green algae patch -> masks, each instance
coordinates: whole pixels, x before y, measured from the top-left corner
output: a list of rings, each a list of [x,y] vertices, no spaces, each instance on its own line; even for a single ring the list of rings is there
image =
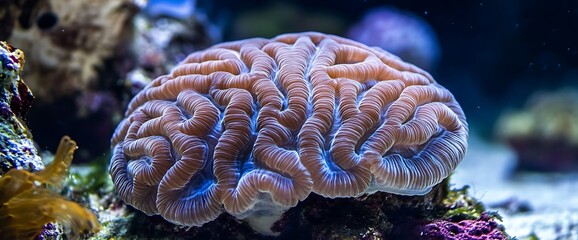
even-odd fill
[[[449,191],[448,196],[443,201],[443,205],[450,209],[442,216],[446,219],[459,220],[473,220],[478,219],[485,213],[496,218],[501,221],[501,217],[496,213],[491,212],[487,213],[484,205],[480,202],[467,193],[470,187],[466,185],[461,188],[455,189]]]

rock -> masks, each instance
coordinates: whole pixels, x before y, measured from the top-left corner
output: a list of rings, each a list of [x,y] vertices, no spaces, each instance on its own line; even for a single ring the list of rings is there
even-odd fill
[[[517,163],[516,170],[521,171],[550,172],[578,172],[578,106],[578,90],[570,88],[552,92],[538,92],[528,99],[525,107],[517,111],[506,112],[497,120],[496,135],[513,149],[517,156]]]
[[[44,166],[33,143],[31,134],[26,125],[23,119],[30,107],[34,98],[31,92],[20,77],[23,68],[24,60],[24,55],[22,51],[11,46],[4,42],[0,42],[0,84],[2,87],[0,89],[0,175],[4,174],[10,169],[14,168],[35,171],[42,170]]]

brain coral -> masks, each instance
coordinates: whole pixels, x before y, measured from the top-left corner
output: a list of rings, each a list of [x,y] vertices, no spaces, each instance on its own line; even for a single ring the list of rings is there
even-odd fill
[[[292,207],[312,193],[331,198],[348,197],[381,191],[405,195],[422,195],[448,176],[463,158],[467,147],[468,129],[464,114],[452,94],[434,81],[428,73],[379,48],[371,48],[357,42],[335,36],[312,32],[281,35],[270,40],[258,38],[220,44],[188,56],[170,74],[159,77],[133,98],[126,112],[126,117],[118,126],[112,140],[113,154],[109,170],[121,198],[127,203],[148,214],[158,214],[173,223],[190,226],[198,226],[214,219],[224,211],[240,218],[252,217]]]

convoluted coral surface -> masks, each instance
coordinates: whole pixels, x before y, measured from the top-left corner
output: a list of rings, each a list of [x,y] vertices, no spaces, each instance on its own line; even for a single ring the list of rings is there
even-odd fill
[[[157,214],[174,223],[196,227],[214,219],[224,211],[241,218],[265,214],[294,206],[312,193],[331,198],[356,196],[377,191],[406,195],[423,195],[449,175],[464,157],[467,145],[468,128],[463,112],[451,93],[435,82],[428,73],[382,50],[339,37],[317,33],[284,34],[272,39],[252,39],[220,44],[206,50],[191,54],[170,73],[156,79],[132,100],[112,139],[113,155],[110,166],[110,173],[122,200],[148,214]]]

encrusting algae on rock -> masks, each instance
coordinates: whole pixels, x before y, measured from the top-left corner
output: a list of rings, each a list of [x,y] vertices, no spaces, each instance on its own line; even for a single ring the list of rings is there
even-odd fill
[[[25,115],[30,108],[34,98],[30,90],[20,76],[24,66],[24,53],[20,50],[11,46],[5,42],[0,41],[0,176],[13,168],[22,169],[33,171],[40,171],[44,166],[39,156],[32,140],[32,137],[24,119]]]
[[[61,188],[63,182],[67,175],[74,152],[77,147],[76,142],[65,135],[61,140],[53,161],[44,170],[34,173],[25,170],[13,169],[0,178],[0,225],[0,239],[31,239],[40,234],[47,223],[56,222],[63,224],[70,237],[91,232],[99,232],[100,226],[96,217],[91,211],[74,202],[64,199],[58,192]]]

